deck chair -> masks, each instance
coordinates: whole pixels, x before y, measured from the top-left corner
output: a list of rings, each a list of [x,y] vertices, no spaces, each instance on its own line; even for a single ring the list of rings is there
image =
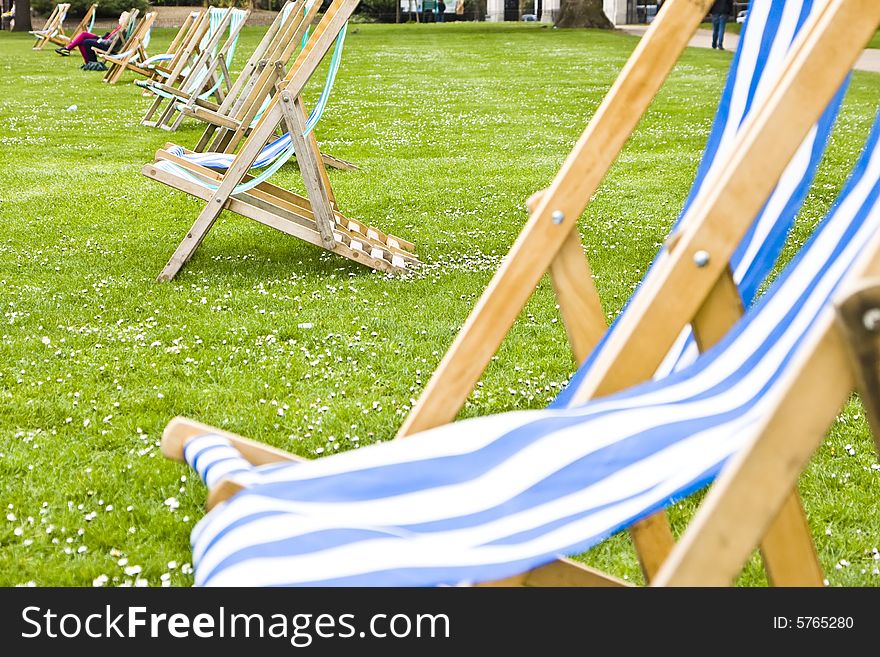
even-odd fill
[[[741,445],[760,445],[766,435],[761,426],[777,428],[772,439],[785,442],[788,449],[801,438],[798,432],[783,432],[765,417],[788,420],[791,409],[773,413],[774,391],[781,391],[786,404],[798,399],[789,388],[802,386],[781,367],[774,370],[765,390],[747,386],[754,397],[735,400],[731,413],[717,408],[710,424],[698,424],[707,417],[704,402],[717,391],[727,394],[745,373],[752,374],[757,361],[749,361],[749,352],[759,360],[770,354],[786,366],[814,348],[815,316],[803,320],[789,342],[781,341],[775,327],[793,326],[769,311],[788,313],[793,306],[789,292],[770,292],[722,344],[709,351],[688,368],[605,399],[587,404],[583,387],[590,377],[577,379],[568,406],[466,421],[421,434],[417,448],[382,445],[361,457],[365,449],[297,467],[275,466],[258,472],[248,463],[267,463],[291,458],[282,452],[180,420],[169,425],[163,447],[167,455],[180,457],[184,443],[191,463],[214,485],[211,504],[250,483],[256,483],[207,516],[193,534],[202,583],[228,583],[250,568],[250,577],[271,561],[276,574],[306,562],[321,570],[330,560],[341,566],[334,573],[296,570],[286,579],[277,576],[274,583],[445,583],[488,580],[531,569],[528,574],[504,582],[518,584],[621,583],[569,561],[553,561],[554,556],[578,552],[711,480]],[[663,292],[671,272],[700,277],[700,295],[692,304],[691,314],[665,319],[666,342],[642,369],[641,380],[648,380],[684,325],[693,323],[704,347],[730,324],[733,309],[741,309],[734,285],[718,285],[734,248],[778,180],[786,159],[796,154],[797,146],[832,95],[880,18],[876,7],[868,19],[870,26],[859,31],[852,22],[867,7],[867,2],[844,0],[823,7],[797,43],[789,71],[769,97],[766,108],[749,119],[728,167],[711,175],[715,184],[697,198],[690,219],[680,224],[686,231],[656,263],[638,294],[652,287],[652,299],[661,310],[668,308],[669,294]],[[571,166],[597,145],[620,144],[636,120],[629,116],[621,125],[609,111],[617,106],[641,111],[648,104],[642,94],[654,95],[657,71],[663,79],[677,56],[675,35],[687,39],[701,16],[698,8],[673,0],[638,48],[629,65],[547,194],[540,198],[529,225],[543,212],[546,230],[561,224],[553,207],[563,203],[577,216],[592,192],[584,187],[557,198],[559,191],[578,183]],[[668,560],[656,581],[666,583],[688,582],[679,565],[695,554],[704,559],[691,583],[729,583],[759,540],[779,529],[780,519],[789,520],[790,492],[798,473],[845,398],[849,387],[825,405],[823,419],[810,425],[816,440],[799,452],[797,465],[789,467],[787,459],[750,458],[751,468],[790,468],[768,502],[761,491],[741,486],[736,493],[762,508],[749,520],[749,532],[719,576],[714,554],[690,546],[716,538],[719,543],[738,535],[740,515],[728,512],[723,521],[701,509],[698,539],[681,541],[672,557],[689,550],[683,558]],[[877,232],[880,208],[876,207],[880,159],[875,130],[862,161],[823,230],[801,257],[795,273],[782,278],[789,291],[809,278],[820,302],[811,312],[829,313],[827,301],[845,276],[822,248],[840,245],[840,225],[852,227],[863,222],[850,246]],[[489,509],[441,518],[436,504],[419,520],[412,520],[430,500],[444,498],[440,506],[483,500],[482,493],[490,497]],[[588,496],[583,508],[562,507],[563,516],[546,517],[547,510],[559,496],[558,483],[569,486],[567,499]],[[532,472],[535,462],[552,461],[559,450],[576,452],[577,460],[545,474]],[[558,290],[571,282],[574,256],[584,259],[579,249],[569,253],[568,267],[553,270]],[[597,428],[612,435],[623,427],[623,437],[604,438],[599,446],[584,445],[583,437]],[[730,479],[742,483],[742,475],[729,475],[742,461],[733,460],[707,500],[724,497],[717,489]],[[342,538],[332,559],[321,559],[319,543],[327,536]],[[728,377],[708,392],[686,387],[695,381],[706,383],[709,371]],[[339,509],[321,496],[331,491],[354,515],[340,522]],[[716,253],[694,248],[693,236],[721,252],[713,273],[705,274]],[[642,466],[659,455],[666,465],[668,478]],[[504,481],[513,483],[513,498],[493,507]],[[707,302],[724,313],[710,321],[695,314]],[[247,531],[275,531],[274,536],[241,540],[239,528],[247,526]],[[590,178],[600,179],[614,154],[600,158]],[[498,480],[482,476],[503,461],[508,472]],[[383,504],[371,495],[384,483],[384,520],[376,520]],[[699,413],[690,424],[684,412],[690,402],[697,402]],[[247,514],[268,500],[262,522]],[[386,503],[397,495],[410,495],[412,505]],[[514,515],[493,522],[491,514],[504,507]],[[585,541],[562,549],[551,543],[573,539]],[[849,261],[840,265],[861,272],[850,248]],[[456,408],[434,408],[434,416],[458,413]],[[800,99],[815,92],[804,116]],[[521,471],[507,464],[522,452]],[[350,560],[342,555],[355,544],[360,552]],[[734,234],[716,227],[734,221]],[[344,479],[357,479],[350,497]],[[471,485],[478,480],[487,482],[481,494]],[[633,454],[637,457],[626,469],[618,465]],[[594,496],[602,484],[611,497]],[[535,560],[529,550],[549,549]],[[611,131],[602,124],[613,116],[615,125]],[[459,521],[457,533],[441,534]],[[401,525],[387,520],[407,516],[413,512]],[[630,309],[621,316],[637,323]],[[779,344],[790,347],[780,360]],[[370,562],[365,568],[361,556],[368,551]],[[377,513],[367,519],[361,512],[369,509]],[[853,190],[861,190],[863,203],[855,198]],[[492,539],[492,531],[511,532]],[[874,161],[873,177],[864,175]],[[474,315],[455,344],[460,344]],[[492,297],[487,291],[478,308]],[[572,479],[572,474],[581,474],[589,479]],[[550,436],[540,450],[533,447]],[[845,42],[848,47],[827,54]],[[477,542],[466,545],[468,533]],[[738,343],[747,330],[751,338]],[[843,211],[857,205],[860,212]],[[427,549],[431,554],[418,564]],[[235,526],[226,524],[236,515]]]
[[[225,206],[233,211],[377,270],[392,273],[400,272],[417,263],[412,243],[342,215],[337,209],[331,186],[312,130],[326,104],[328,85],[312,112],[307,116],[300,94],[339,35],[360,0],[333,0],[288,73],[276,86],[276,94],[236,155],[209,153],[193,154],[171,144],[156,153],[156,161],[144,166],[142,174],[202,199],[206,205],[160,275],[159,281],[170,281],[188,260]],[[290,192],[267,181],[295,152],[309,198]],[[336,49],[328,77],[338,68],[341,51]],[[286,135],[275,138],[276,128],[285,125]],[[255,167],[265,168],[259,175],[248,173]],[[209,167],[226,168],[223,175]]]
[[[205,10],[199,9],[188,14],[165,53],[160,53],[149,57],[131,70],[136,73],[141,75],[150,80],[157,82],[161,82],[169,76],[176,60],[182,53],[184,47],[188,42],[189,36],[200,24],[205,14]],[[143,89],[143,96],[153,96],[149,90]]]
[[[59,3],[55,7],[42,28],[38,30],[29,31],[36,39],[32,50],[42,50],[54,35],[64,35],[63,24],[70,7],[70,3]]]
[[[143,125],[162,128],[171,131],[177,130],[184,116],[177,109],[179,100],[186,101],[194,97],[204,100],[214,96],[218,103],[222,102],[231,85],[229,69],[233,61],[240,32],[250,14],[250,10],[209,8],[200,28],[195,31],[194,35],[202,33],[197,47],[191,51],[191,56],[181,58],[176,67],[164,81],[139,81],[144,88],[154,94],[156,98],[142,120]],[[228,30],[228,36],[224,39],[224,35]]]
[[[178,101],[178,112],[207,123],[205,131],[194,148],[195,152],[233,153],[260,118],[268,105],[276,83],[284,77],[289,60],[306,42],[310,26],[320,5],[313,0],[288,0],[282,8],[220,105],[193,95],[188,101]],[[357,170],[357,165],[322,152],[321,156],[325,165],[344,170]],[[335,44],[335,50],[341,50],[344,42],[345,30]],[[332,85],[332,77],[327,82]]]
[[[89,32],[93,29],[96,16],[97,4],[91,4],[83,16],[80,22],[69,36],[60,31],[49,37],[49,41],[60,46],[65,46],[74,38],[83,32]]]
[[[134,70],[140,72],[140,64],[148,59],[147,48],[150,42],[152,26],[158,14],[157,12],[148,12],[141,20],[137,22],[131,34],[125,41],[121,47],[121,51],[115,52],[111,50],[97,53],[98,57],[104,61],[108,68],[102,80],[109,84],[116,84],[126,70]]]

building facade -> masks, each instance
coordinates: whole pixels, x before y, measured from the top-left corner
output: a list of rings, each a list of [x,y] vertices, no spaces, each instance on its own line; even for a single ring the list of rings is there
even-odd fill
[[[603,0],[603,8],[605,13],[614,25],[621,25],[637,21],[637,16],[644,14],[638,10],[645,7],[645,2],[639,3],[635,0]],[[519,6],[518,0],[487,0],[487,21],[496,22],[508,20],[519,20],[518,10]],[[534,13],[541,22],[554,23],[560,8],[560,0],[535,0]]]

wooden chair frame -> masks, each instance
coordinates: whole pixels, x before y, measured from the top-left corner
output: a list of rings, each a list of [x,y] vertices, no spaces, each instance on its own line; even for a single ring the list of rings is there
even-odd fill
[[[412,243],[342,215],[336,208],[336,200],[313,133],[303,137],[307,114],[300,94],[360,0],[334,0],[288,73],[277,83],[275,96],[224,175],[192,163],[165,150],[157,152],[157,159],[173,162],[194,175],[219,185],[214,191],[156,167],[155,163],[147,164],[142,171],[144,175],[186,192],[207,202],[196,221],[179,246],[160,275],[159,281],[170,281],[189,259],[225,208],[380,271],[399,272],[417,262]],[[250,180],[249,169],[279,126],[291,134],[308,197],[300,196],[266,181],[247,191],[235,192],[241,182]]]
[[[228,51],[236,41],[251,11],[247,9],[244,19],[230,29],[234,11],[230,8],[204,47],[199,46],[201,39],[211,26],[207,11],[198,29],[192,35],[199,34],[198,40],[190,41],[187,48],[191,47],[190,56],[180,59],[167,79],[161,82],[154,81],[147,89],[160,91],[170,95],[169,99],[158,93],[154,101],[142,120],[142,125],[161,128],[170,131],[176,131],[185,116],[178,108],[180,101],[187,101],[204,93],[218,82],[218,77],[222,77],[222,83],[212,94],[221,104],[230,88],[230,76],[225,59]],[[187,88],[189,82],[201,78],[197,88]],[[190,60],[189,72],[185,75],[186,65]],[[228,30],[230,35],[223,41],[224,35]],[[152,118],[158,114],[158,118]]]
[[[59,3],[54,8],[42,29],[29,32],[37,39],[32,48],[34,50],[42,50],[54,35],[64,35],[63,24],[70,7],[70,3]]]
[[[176,36],[175,41],[179,40],[176,50],[170,48],[168,53],[174,55],[165,65],[157,65],[151,72],[150,78],[145,81],[137,81],[138,85],[144,87],[144,95],[156,95],[150,90],[153,85],[168,85],[172,87],[181,85],[188,74],[192,70],[191,66],[201,54],[200,42],[210,27],[209,17],[207,10],[203,10],[196,16],[190,14]],[[157,95],[154,104],[158,110],[157,103],[161,98]]]
[[[650,378],[684,326],[692,325],[701,349],[714,344],[743,312],[727,263],[805,135],[818,119],[880,22],[880,6],[870,0],[829,0],[799,35],[782,79],[747,120],[733,154],[696,201],[688,219],[673,236],[586,377],[575,392],[575,402],[615,392]],[[877,329],[880,322],[868,323],[867,317],[880,315],[880,236],[875,236],[851,277],[850,295],[844,295],[838,321],[831,312],[824,315],[820,338],[805,348],[773,414],[719,476],[678,545],[661,515],[639,525],[633,535],[648,582],[660,585],[729,585],[760,542],[771,582],[778,585],[822,585],[821,573],[796,489],[797,478],[855,386],[867,397],[879,391]],[[452,422],[545,271],[551,276],[574,355],[581,363],[604,331],[604,318],[575,223],[711,3],[671,0],[663,8],[548,190],[532,198],[529,221],[438,368],[398,437]],[[499,583],[533,585],[618,584],[622,583],[567,559]],[[162,451],[179,459],[185,441],[207,429],[179,417],[167,427]],[[242,455],[255,464],[292,458],[280,451],[230,435]],[[228,480],[212,490],[208,503],[215,504],[238,489]],[[868,402],[872,426],[880,427],[880,398]]]

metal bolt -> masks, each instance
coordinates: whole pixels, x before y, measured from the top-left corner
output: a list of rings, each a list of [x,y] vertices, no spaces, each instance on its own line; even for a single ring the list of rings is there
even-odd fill
[[[560,224],[564,221],[565,215],[561,210],[555,210],[551,215],[551,219],[554,224]]]
[[[705,267],[709,263],[710,259],[710,254],[704,250],[700,250],[695,252],[693,258],[695,264],[700,268]]]
[[[877,332],[880,328],[880,308],[873,307],[865,311],[862,318],[864,328],[870,332]]]
[[[217,203],[222,203],[223,201],[223,199],[218,197],[218,198],[215,199]]]

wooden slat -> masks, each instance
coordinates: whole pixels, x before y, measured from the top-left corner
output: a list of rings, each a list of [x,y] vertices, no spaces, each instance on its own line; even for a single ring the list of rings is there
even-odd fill
[[[336,245],[333,235],[335,220],[331,201],[332,195],[326,175],[322,176],[323,165],[316,151],[312,149],[312,144],[303,137],[307,117],[300,97],[292,98],[286,90],[281,90],[281,106],[284,113],[287,129],[293,141],[301,173],[308,195],[317,226],[322,238],[324,248],[332,251]]]
[[[246,460],[256,465],[287,461],[304,461],[302,458],[287,452],[241,436],[228,431],[219,429],[182,417],[175,417],[166,427],[163,433],[160,446],[163,455],[174,460],[183,461],[183,448],[186,442],[196,436],[211,434],[227,438]]]
[[[480,584],[481,587],[519,587],[523,586],[534,587],[599,587],[604,588],[615,587],[632,587],[630,583],[569,559],[561,559],[531,571],[505,579]]]
[[[722,274],[695,315],[692,325],[695,340],[701,353],[712,347],[723,338],[743,315],[744,309],[737,285],[728,266],[724,270]]]
[[[584,253],[579,235],[576,229],[570,232],[550,266],[550,274],[573,354],[578,365],[583,363],[600,340],[607,326],[606,321],[599,297],[592,279],[591,269]]]

